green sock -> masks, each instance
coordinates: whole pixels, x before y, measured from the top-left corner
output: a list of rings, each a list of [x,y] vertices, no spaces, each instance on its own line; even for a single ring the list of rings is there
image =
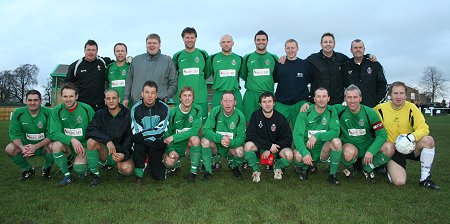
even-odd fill
[[[87,162],[90,170],[92,174],[99,175],[99,171],[98,167],[99,163],[99,154],[97,150],[86,150],[86,152]]]
[[[73,169],[77,174],[81,175],[85,175],[87,173],[88,169],[88,164],[73,164]]]
[[[379,167],[387,163],[390,159],[390,157],[385,155],[381,152],[378,152],[374,157],[372,162],[373,162],[374,167]]]
[[[201,151],[201,157],[203,161],[204,166],[206,171],[211,174],[212,172],[212,167],[211,169],[212,163],[212,152],[211,148],[203,148],[202,146]]]
[[[144,168],[135,168],[134,171],[137,177],[143,178],[144,174]]]
[[[109,154],[107,155],[107,159],[105,163],[103,163],[109,166],[115,166],[116,164],[117,163],[113,160],[111,155]]]
[[[350,166],[356,162],[357,158],[356,156],[355,158],[350,161],[346,161],[344,158],[340,158],[342,159],[340,160],[343,165],[344,163],[345,168],[349,168]]]
[[[52,154],[50,153],[45,153],[44,156],[44,160],[45,158],[44,162],[43,169],[46,169],[52,166],[54,161],[54,158]]]
[[[192,173],[196,173],[197,171],[197,169],[200,163],[201,153],[201,147],[199,146],[192,146],[190,149],[190,156],[191,164],[191,168],[190,172]]]
[[[250,151],[248,152],[244,152],[244,157],[248,162],[248,164],[251,168],[252,166],[253,172],[256,172],[260,170],[258,166],[257,161],[256,153],[254,151]]]
[[[32,168],[31,164],[27,161],[27,159],[23,157],[23,154],[19,153],[16,155],[11,157],[14,163],[20,167],[22,171],[26,171],[32,169]]]
[[[277,160],[275,164],[275,168],[278,169],[282,169],[289,166],[290,164],[290,162],[288,160],[284,158],[281,158]]]
[[[236,156],[235,155],[233,161],[232,166],[235,167],[241,167],[244,161],[244,158],[240,158]]]
[[[54,161],[58,168],[59,167],[61,171],[64,175],[69,175],[70,173],[68,167],[67,160],[68,162],[67,158],[63,152],[59,152],[57,153],[53,153]]]
[[[341,160],[342,150],[331,150],[330,157],[330,175],[335,174],[337,174],[336,173],[338,169],[340,160]]]

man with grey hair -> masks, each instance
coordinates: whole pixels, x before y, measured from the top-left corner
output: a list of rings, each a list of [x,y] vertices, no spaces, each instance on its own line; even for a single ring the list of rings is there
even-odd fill
[[[387,140],[387,134],[382,122],[376,112],[371,108],[361,104],[362,98],[361,91],[356,85],[352,84],[344,90],[344,99],[347,104],[346,107],[340,104],[336,104],[333,106],[337,111],[341,129],[340,136],[343,145],[342,162],[346,168],[343,173],[348,177],[354,175],[355,168],[362,171],[365,177],[369,181],[374,181],[375,176],[373,169],[384,165],[389,161],[394,152],[393,148],[383,147]]]
[[[387,82],[385,77],[383,68],[379,62],[372,62],[365,54],[365,49],[363,41],[359,39],[354,39],[356,40],[352,41],[350,50],[354,57],[349,60],[343,65],[344,79],[345,81],[344,86],[348,86],[351,84],[358,86],[361,91],[363,97],[361,103],[372,108],[382,101],[386,95]]]
[[[141,96],[142,84],[149,80],[154,81],[159,87],[158,97],[159,97],[165,102],[166,102],[173,97],[177,90],[177,78],[175,66],[169,57],[161,54],[160,46],[161,42],[160,36],[157,34],[149,34],[146,39],[146,44],[147,52],[135,57],[130,65],[129,74],[126,81],[123,105],[130,108],[134,103],[138,102]],[[132,100],[132,104],[130,104],[130,100]]]

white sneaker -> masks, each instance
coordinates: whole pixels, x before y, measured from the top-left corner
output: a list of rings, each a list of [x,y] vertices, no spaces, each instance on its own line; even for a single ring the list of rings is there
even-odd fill
[[[253,172],[252,177],[252,181],[257,183],[258,182],[259,182],[261,178],[260,179],[261,173],[260,171],[255,171],[257,172]]]
[[[282,179],[282,175],[283,173],[281,169],[274,169],[274,179],[280,180]]]

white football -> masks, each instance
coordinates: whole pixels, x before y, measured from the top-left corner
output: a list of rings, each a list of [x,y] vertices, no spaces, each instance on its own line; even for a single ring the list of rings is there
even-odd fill
[[[395,147],[397,151],[403,154],[408,154],[414,151],[415,147],[415,143],[413,140],[412,142],[407,138],[407,134],[400,134],[397,138],[395,142]]]

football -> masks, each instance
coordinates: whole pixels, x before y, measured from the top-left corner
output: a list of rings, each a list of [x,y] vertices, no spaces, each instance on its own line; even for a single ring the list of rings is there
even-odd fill
[[[408,154],[414,151],[415,147],[415,142],[408,139],[407,134],[400,134],[397,138],[395,142],[395,147],[397,151],[403,154]]]

